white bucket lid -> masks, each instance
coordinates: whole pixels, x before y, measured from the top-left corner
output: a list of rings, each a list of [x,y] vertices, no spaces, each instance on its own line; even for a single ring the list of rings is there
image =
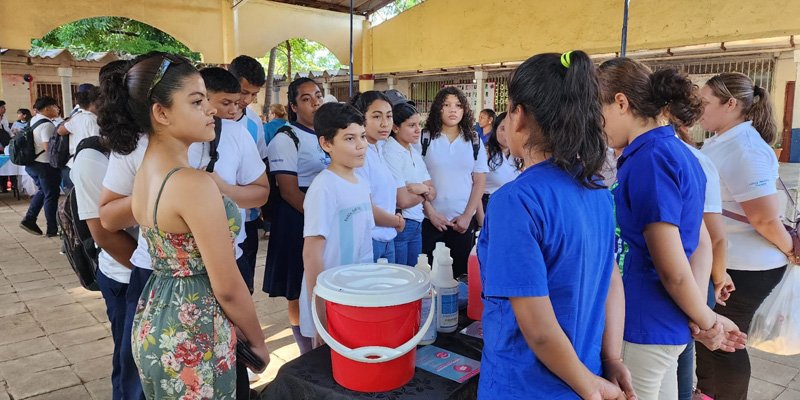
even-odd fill
[[[384,307],[409,303],[421,299],[430,291],[430,275],[424,272],[410,267],[393,264],[354,264],[334,268],[326,270],[319,274],[315,290],[318,296],[335,303],[344,305],[360,307]]]

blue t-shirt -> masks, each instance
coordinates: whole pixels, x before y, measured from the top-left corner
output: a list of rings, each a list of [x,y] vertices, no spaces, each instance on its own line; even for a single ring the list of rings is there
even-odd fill
[[[569,174],[548,160],[527,169],[515,180],[498,189],[490,198],[484,226],[477,244],[484,298],[483,324],[484,344],[478,394],[481,399],[497,398],[500,393],[504,399],[579,399],[578,394],[540,362],[528,345],[519,328],[509,297],[549,297],[559,324],[568,337],[581,361],[595,374],[601,375],[601,349],[605,320],[605,307],[613,266],[614,225],[611,193],[603,188],[589,189],[581,185]]]
[[[697,159],[685,145],[677,138],[671,125],[651,130],[635,139],[624,151],[618,162],[617,185],[612,189],[616,207],[616,216],[624,251],[616,256],[623,272],[626,306],[624,340],[639,344],[686,345],[691,339],[687,317],[670,296],[661,282],[647,247],[643,233],[648,224],[663,222],[678,226],[687,259],[697,247],[703,214],[706,178]]]
[[[266,144],[268,145],[275,136],[279,128],[289,124],[286,120],[280,118],[276,118],[264,124],[263,126]]]

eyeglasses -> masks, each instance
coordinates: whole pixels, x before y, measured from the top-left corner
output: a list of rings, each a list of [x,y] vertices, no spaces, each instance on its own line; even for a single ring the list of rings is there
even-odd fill
[[[150,99],[152,92],[155,87],[162,79],[172,62],[169,58],[164,58],[162,61],[160,66],[148,90],[147,94],[147,98]]]

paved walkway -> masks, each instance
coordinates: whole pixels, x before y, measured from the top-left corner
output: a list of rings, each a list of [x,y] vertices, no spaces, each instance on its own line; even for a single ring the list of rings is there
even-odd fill
[[[17,227],[27,207],[27,201],[14,201],[10,194],[1,194],[0,199],[0,399],[86,399],[111,400],[110,366],[113,347],[103,301],[99,293],[86,291],[79,284],[65,257],[59,254],[60,240],[31,236]],[[751,356],[753,372],[748,399],[753,400],[800,400],[800,356],[784,357],[755,352]],[[261,388],[274,377],[281,365],[299,355],[288,326],[285,300],[270,299],[258,289],[253,297],[272,357],[269,367],[255,387]],[[789,187],[796,188],[800,182],[800,164],[781,166],[781,174]],[[262,240],[256,276],[257,287],[262,282],[266,242]]]

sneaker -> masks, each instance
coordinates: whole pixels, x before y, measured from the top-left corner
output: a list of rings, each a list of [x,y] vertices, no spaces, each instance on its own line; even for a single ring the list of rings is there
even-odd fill
[[[27,220],[23,220],[20,224],[19,226],[24,230],[32,234],[37,235],[42,235],[43,233],[42,231],[34,221]]]
[[[248,377],[250,383],[255,382],[259,380],[260,379],[260,375],[253,372],[249,369],[247,369]]]

